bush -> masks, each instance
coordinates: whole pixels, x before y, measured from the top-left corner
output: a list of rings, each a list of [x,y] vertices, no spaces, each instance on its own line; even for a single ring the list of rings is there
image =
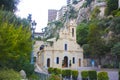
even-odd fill
[[[71,70],[67,69],[69,70],[66,70],[66,77],[68,77],[68,79],[71,75]]]
[[[78,75],[78,71],[77,70],[73,70],[72,72],[72,76],[74,80],[77,80]]]
[[[88,70],[89,79],[92,80],[97,80],[97,72],[93,70],[89,71]]]
[[[54,67],[53,72],[56,76],[57,75],[61,74],[61,69],[55,68]]]
[[[49,78],[48,80],[61,80],[59,76],[57,75],[52,74]]]
[[[65,77],[70,78],[71,74],[71,70],[67,69],[69,70],[62,70],[62,77]]]
[[[40,80],[40,78],[37,74],[33,73],[29,78],[29,80]]]
[[[0,71],[0,80],[21,80],[21,78],[20,74],[12,69],[3,69],[1,70]]]
[[[99,72],[97,76],[98,80],[109,80],[108,73],[106,72]]]
[[[66,71],[64,70],[62,70],[62,77],[65,77],[66,75]]]
[[[54,70],[55,69],[51,67],[49,68],[48,69],[48,73],[51,74],[52,74]]]
[[[82,71],[81,74],[83,80],[87,80],[88,78],[88,71]]]

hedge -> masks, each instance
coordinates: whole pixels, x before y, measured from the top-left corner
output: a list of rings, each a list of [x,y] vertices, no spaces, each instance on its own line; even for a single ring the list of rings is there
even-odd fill
[[[108,73],[106,72],[99,72],[97,76],[98,80],[109,80]]]
[[[88,70],[89,79],[92,80],[97,80],[97,72],[94,70],[90,70],[89,72]]]

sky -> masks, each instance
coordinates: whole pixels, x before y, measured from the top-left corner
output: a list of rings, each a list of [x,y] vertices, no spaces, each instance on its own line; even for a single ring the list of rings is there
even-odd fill
[[[32,14],[32,20],[35,20],[37,24],[36,26],[36,30],[34,31],[38,32],[42,32],[42,30],[41,29],[47,26],[48,18],[48,9],[54,9],[59,10],[61,7],[66,5],[66,0],[20,0],[20,2],[17,8],[18,8],[18,10],[16,14],[20,17],[23,18],[27,18],[28,14]]]

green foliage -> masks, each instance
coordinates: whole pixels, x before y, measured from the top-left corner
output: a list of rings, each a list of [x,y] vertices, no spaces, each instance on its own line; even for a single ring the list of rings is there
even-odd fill
[[[15,24],[17,17],[14,21],[14,17],[13,19],[12,14],[7,14],[7,12],[5,11],[0,11],[1,12],[0,15],[0,67],[5,67],[12,68],[18,71],[22,69],[23,64],[27,63],[25,62],[31,63],[29,62],[30,58],[30,54],[32,49],[31,32],[29,28],[29,25],[25,25],[21,23],[21,20],[19,24],[19,26],[16,22]]]
[[[120,42],[119,42],[115,44],[114,45],[112,49],[111,48],[112,54],[119,56],[120,56]]]
[[[54,68],[50,67],[48,69],[49,74],[55,73],[54,72]]]
[[[88,70],[89,79],[92,80],[97,80],[97,72],[93,70],[89,71]]]
[[[62,70],[62,77],[70,77],[71,75],[71,70],[67,69],[68,70]]]
[[[63,27],[63,23],[60,21],[56,21],[48,23],[48,27],[45,27],[45,29],[44,33],[46,37],[47,35],[46,40],[51,38],[56,37],[57,40],[59,37],[58,31]]]
[[[81,71],[81,74],[82,78],[87,79],[88,77],[88,71]]]
[[[9,11],[4,11],[0,10],[0,21],[1,23],[4,22],[2,23],[7,22],[10,24],[12,23],[13,25],[17,27],[17,26],[21,26],[21,24],[24,28],[25,27],[31,26],[30,25],[27,19],[23,18],[22,20],[20,17],[15,17],[17,16],[13,13]]]
[[[49,78],[48,80],[61,80],[59,76],[57,75],[52,74]]]
[[[107,2],[107,7],[105,13],[106,15],[110,15],[112,12],[113,11],[117,9],[118,9],[118,0],[106,0]]]
[[[89,44],[85,44],[81,47],[83,47],[83,50],[84,58],[90,58],[90,54],[91,52]]]
[[[40,80],[40,78],[37,74],[33,73],[29,78],[29,80]]]
[[[31,77],[29,76],[33,75],[34,69],[34,64],[30,64],[30,62],[23,62],[22,65],[23,66],[22,69],[25,70],[27,77]]]
[[[62,77],[65,77],[66,75],[66,70],[62,70]]]
[[[76,30],[77,42],[78,44],[82,45],[87,43],[88,30],[88,24],[84,23],[82,23],[79,25],[78,26]]]
[[[95,7],[91,14],[91,18],[92,20],[100,17],[99,16],[100,11],[99,7]]]
[[[97,76],[97,79],[100,80],[109,80],[108,73],[106,72],[99,72]]]
[[[120,11],[119,11],[114,15],[117,17],[119,17],[120,15]]]
[[[101,36],[101,30],[98,26],[98,22],[94,22],[90,24],[89,29],[88,39],[88,43],[90,47],[91,57],[94,58],[98,58],[99,62],[99,65],[101,65],[101,57],[105,55],[106,53],[106,51],[104,51],[106,48],[105,41],[101,38],[102,34]]]
[[[86,0],[87,2],[87,6],[91,6],[89,5],[91,4],[93,0]]]
[[[82,7],[85,8],[87,7],[87,2],[84,2],[81,7],[82,9]]]
[[[61,69],[55,68],[54,69],[54,74],[57,75],[61,74]]]
[[[49,75],[50,74],[60,75],[62,73],[61,69],[55,68],[50,67],[51,68],[48,68]]]
[[[17,10],[17,5],[19,2],[19,0],[8,0],[10,1],[6,0],[0,0],[0,9],[1,9],[14,12]]]
[[[71,76],[71,70],[67,69],[69,70],[66,70],[66,76],[69,77]]]
[[[110,30],[114,32],[116,35],[120,34],[120,17],[115,17],[111,20],[110,29]]]
[[[72,70],[72,76],[73,78],[77,78],[79,73],[77,70]]]
[[[103,64],[102,67],[105,68],[110,68],[108,69],[113,68],[114,68],[114,65],[112,64]]]
[[[66,14],[66,16],[69,15],[69,19],[76,19],[77,17],[77,12],[73,6],[70,6],[70,9],[68,13],[70,14]]]
[[[0,71],[0,80],[21,80],[21,78],[20,74],[12,69],[3,69],[1,70]]]

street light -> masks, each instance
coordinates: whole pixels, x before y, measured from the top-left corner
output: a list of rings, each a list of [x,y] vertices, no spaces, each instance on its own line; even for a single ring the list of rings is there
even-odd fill
[[[32,37],[32,40],[34,40],[34,33],[36,28],[37,22],[36,24],[35,19],[31,24]],[[31,64],[35,63],[34,62],[34,55],[33,51],[34,47],[33,49],[33,45],[32,43],[32,47],[31,60]]]

